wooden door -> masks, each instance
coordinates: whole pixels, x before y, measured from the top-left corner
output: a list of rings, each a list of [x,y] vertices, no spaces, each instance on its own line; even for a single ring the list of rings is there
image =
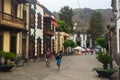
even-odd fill
[[[17,40],[16,35],[12,35],[11,37],[10,50],[11,52],[16,53],[16,44],[17,46],[16,41]]]
[[[37,44],[37,57],[40,58],[41,52],[41,44],[40,40]]]
[[[29,57],[30,59],[34,59],[35,49],[35,43],[33,41],[29,43],[31,44],[28,46],[30,46],[29,51]]]
[[[25,58],[26,58],[26,39],[23,39],[22,42],[22,57]]]

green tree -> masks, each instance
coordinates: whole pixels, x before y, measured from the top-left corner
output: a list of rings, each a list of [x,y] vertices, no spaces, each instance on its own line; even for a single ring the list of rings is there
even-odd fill
[[[94,11],[91,15],[90,18],[89,28],[88,28],[87,32],[90,36],[90,37],[92,40],[93,46],[95,46],[95,41],[98,37],[102,36],[103,32],[104,32],[103,23],[103,18],[101,13],[99,12]]]
[[[66,40],[63,44],[63,45],[65,48],[70,47],[74,48],[75,46],[76,48],[76,45],[74,41],[72,40]]]
[[[108,64],[112,62],[113,60],[113,59],[110,55],[106,54],[103,52],[100,51],[96,53],[97,55],[97,57],[96,57],[98,60],[99,61],[103,64],[103,68],[106,69],[108,69]]]
[[[67,24],[68,24],[71,29],[71,31],[73,26],[72,21],[73,12],[72,8],[69,8],[69,6],[63,6],[65,7],[61,8],[59,15],[59,19],[62,20]]]
[[[99,39],[98,37],[96,41],[97,43],[97,44],[104,48],[107,48],[107,42],[105,38],[103,37],[99,37]]]
[[[68,54],[67,48],[70,47],[74,48],[75,47],[77,46],[75,42],[71,40],[66,40],[63,44],[64,47],[67,54]]]
[[[70,28],[65,22],[61,20],[57,20],[57,25],[58,23],[59,28],[56,28],[56,31],[67,32],[65,33],[70,33]]]

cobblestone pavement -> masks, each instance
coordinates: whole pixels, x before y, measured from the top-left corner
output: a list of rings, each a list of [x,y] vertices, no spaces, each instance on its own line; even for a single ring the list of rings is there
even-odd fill
[[[61,70],[59,71],[57,71],[57,68],[54,58],[52,59],[51,66],[48,68],[45,67],[45,62],[38,61],[36,62],[30,62],[29,65],[24,65],[26,66],[16,68],[16,67],[11,70],[13,71],[9,72],[0,72],[0,80],[107,80],[109,79],[99,78],[98,79],[96,72],[93,72],[92,69],[94,67],[101,65],[95,58],[95,55],[76,55],[72,56],[63,56],[62,64],[61,66]]]

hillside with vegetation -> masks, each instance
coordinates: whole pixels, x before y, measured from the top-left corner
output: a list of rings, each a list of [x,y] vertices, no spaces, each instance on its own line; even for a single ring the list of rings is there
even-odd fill
[[[80,23],[78,25],[82,31],[83,29],[84,31],[84,32],[88,29],[89,25],[89,22],[91,14],[95,11],[100,12],[102,14],[103,20],[104,28],[106,28],[106,25],[109,24],[110,19],[112,16],[112,10],[110,9],[98,9],[94,10],[89,8],[85,8],[81,9],[82,8],[75,8],[77,9],[73,9],[73,17],[72,18],[73,24],[76,23]],[[54,12],[53,14],[55,15],[58,20],[59,18],[59,12]]]

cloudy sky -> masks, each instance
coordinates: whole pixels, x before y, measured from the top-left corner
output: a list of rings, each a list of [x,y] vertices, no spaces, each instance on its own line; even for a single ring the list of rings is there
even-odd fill
[[[62,8],[60,7],[68,6],[69,6],[69,7],[74,9],[75,8],[80,8],[78,7],[82,8],[86,8],[97,9],[104,9],[111,8],[111,0],[38,0],[39,2],[48,8],[51,12],[56,11],[58,11]]]

